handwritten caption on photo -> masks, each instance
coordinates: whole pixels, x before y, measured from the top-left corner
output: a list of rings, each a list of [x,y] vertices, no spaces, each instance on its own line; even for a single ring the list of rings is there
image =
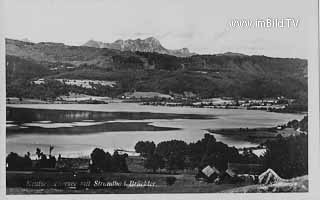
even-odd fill
[[[39,180],[27,180],[25,186],[27,188],[32,188],[36,189],[49,188],[71,189],[81,189],[88,188],[92,189],[111,188],[148,188],[156,187],[156,183],[152,181],[148,180],[123,180],[125,181],[112,180],[108,181],[104,180],[93,180],[71,181],[59,181]]]

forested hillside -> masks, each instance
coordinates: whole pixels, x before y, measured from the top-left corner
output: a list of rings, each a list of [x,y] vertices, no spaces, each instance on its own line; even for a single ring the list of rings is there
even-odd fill
[[[7,96],[23,97],[31,94],[26,92],[26,87],[33,92],[33,87],[40,91],[49,90],[54,91],[51,97],[63,94],[67,91],[76,91],[98,95],[116,96],[129,91],[151,91],[165,93],[173,92],[177,93],[192,92],[200,97],[220,97],[224,96],[258,98],[283,96],[298,99],[303,102],[307,102],[307,60],[292,58],[274,58],[263,56],[249,56],[241,54],[230,53],[214,55],[196,55],[188,57],[179,57],[151,52],[133,52],[81,46],[69,46],[58,43],[32,43],[6,39],[6,54]],[[87,89],[68,86],[52,81],[57,78],[115,81],[116,85],[112,87],[98,85],[91,89]],[[41,88],[30,81],[38,79],[52,80],[50,84],[45,83]],[[38,96],[33,93],[33,97]]]

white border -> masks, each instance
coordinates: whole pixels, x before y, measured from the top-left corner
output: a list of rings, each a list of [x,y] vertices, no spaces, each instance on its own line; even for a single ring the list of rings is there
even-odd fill
[[[6,116],[5,107],[5,56],[4,26],[4,15],[5,17],[4,10],[4,1],[0,0],[0,82],[1,80],[0,87],[0,120],[1,118],[0,125],[0,136],[1,134],[0,141],[1,141],[0,148],[0,155],[1,160],[0,167],[0,196],[2,196],[6,193],[5,186],[5,137],[6,139],[5,132],[5,120]]]
[[[309,45],[308,69],[309,117],[309,193],[292,193],[286,194],[272,193],[258,194],[260,193],[248,194],[221,194],[217,193],[209,194],[203,194],[201,193],[193,194],[113,194],[101,195],[103,194],[75,195],[8,195],[6,197],[5,180],[5,105],[5,68],[4,29],[4,2],[0,0],[0,78],[1,82],[0,87],[0,101],[1,123],[0,121],[1,139],[0,151],[1,159],[0,169],[1,171],[0,176],[1,180],[0,185],[0,200],[2,196],[8,199],[22,199],[26,200],[31,199],[82,199],[151,199],[195,199],[199,200],[206,199],[240,199],[297,199],[320,199],[320,150],[319,146],[320,142],[319,131],[319,52],[319,11],[320,9],[318,0],[310,0],[305,2],[313,5],[314,10],[310,13],[309,24],[314,25],[309,27],[309,34],[306,39],[306,41]]]

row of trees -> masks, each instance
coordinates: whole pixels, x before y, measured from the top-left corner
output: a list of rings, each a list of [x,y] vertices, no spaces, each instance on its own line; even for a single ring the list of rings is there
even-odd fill
[[[156,170],[165,168],[170,171],[174,171],[184,169],[188,169],[201,168],[210,165],[214,164],[214,166],[220,170],[227,170],[227,162],[254,163],[260,163],[260,159],[251,151],[247,151],[243,154],[239,154],[238,151],[235,147],[231,147],[221,142],[217,142],[214,136],[210,134],[205,134],[204,138],[194,143],[187,144],[183,141],[176,140],[166,141],[160,143],[156,146],[153,142],[147,141],[139,141],[135,146],[135,150],[139,153],[146,158],[144,165],[146,169],[151,169],[155,172]]]
[[[36,153],[38,160],[33,166],[32,161],[30,157],[30,152],[28,152],[23,157],[19,155],[16,153],[12,152],[6,157],[7,169],[10,170],[26,170],[44,168],[55,168],[56,164],[56,158],[50,154],[53,148],[51,145],[50,150],[48,157],[38,148],[36,149]]]
[[[11,153],[7,155],[6,159],[7,167],[8,170],[27,170],[32,168],[32,161],[30,157],[30,153],[29,152],[23,157],[17,154],[18,153],[11,152]]]
[[[308,139],[307,134],[300,133],[300,135],[287,137],[285,138],[280,135],[274,140],[267,141],[264,145],[266,146],[266,153],[262,156],[258,157],[249,150],[245,149],[243,154],[239,154],[238,150],[234,147],[229,147],[225,144],[221,142],[217,142],[213,135],[205,134],[204,138],[194,143],[188,144],[182,141],[174,140],[162,142],[157,145],[153,142],[145,141],[139,141],[134,148],[145,158],[144,167],[148,169],[152,169],[154,173],[159,169],[166,169],[175,172],[176,170],[202,168],[208,165],[213,165],[219,170],[223,171],[227,169],[227,163],[230,162],[257,164],[263,164],[264,168],[270,168],[276,171],[282,178],[290,178],[308,174]],[[102,149],[95,148],[91,154],[90,172],[128,172],[128,167],[126,162],[127,154],[121,155],[116,151],[112,155]],[[54,168],[56,164],[56,160],[54,156],[47,157],[38,147],[36,153],[38,157],[38,162],[33,167],[29,151],[24,157],[12,152],[7,156],[6,161],[8,170],[28,170],[36,168]]]
[[[113,155],[101,149],[95,148],[91,154],[91,160],[92,162],[89,167],[91,172],[128,172],[128,168],[126,163],[126,159],[127,155],[120,155],[116,150]],[[37,161],[33,165],[29,152],[23,157],[17,154],[12,152],[7,156],[6,161],[8,170],[30,170],[42,168],[56,168],[56,158],[50,154],[53,148],[54,147],[50,147],[50,152],[48,156],[43,153],[39,148],[36,149]],[[60,160],[60,154],[59,157]]]
[[[301,121],[295,120],[289,121],[286,126],[290,128],[294,128],[295,130],[300,129],[300,131],[303,131],[308,132],[308,118],[306,115]]]
[[[266,150],[265,154],[259,157],[251,151],[253,150],[245,149],[241,155],[236,147],[231,147],[221,142],[217,142],[213,135],[205,134],[204,138],[194,143],[188,144],[182,141],[174,140],[162,142],[157,145],[149,141],[139,141],[135,146],[135,150],[145,158],[144,167],[148,169],[152,169],[154,173],[159,169],[166,169],[170,171],[174,171],[184,169],[193,169],[197,168],[201,169],[208,165],[213,165],[219,170],[223,171],[227,169],[228,162],[232,162],[248,164],[262,164],[265,169],[270,168],[276,171],[281,177],[288,178],[304,175],[308,173],[308,139],[307,135],[303,133],[297,136],[292,136],[284,138],[280,135],[274,140],[267,141],[264,145],[266,146]]]

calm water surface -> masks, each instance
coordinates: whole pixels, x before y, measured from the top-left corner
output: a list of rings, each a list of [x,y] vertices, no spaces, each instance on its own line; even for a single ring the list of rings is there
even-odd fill
[[[6,149],[7,153],[12,152],[16,152],[22,155],[28,151],[33,155],[37,147],[41,148],[44,152],[48,152],[50,144],[54,146],[53,154],[72,157],[77,156],[88,156],[95,147],[99,147],[112,152],[115,149],[119,148],[129,150],[133,150],[136,143],[141,140],[148,140],[157,143],[162,141],[174,139],[183,140],[187,142],[193,142],[201,139],[206,132],[205,129],[234,128],[247,128],[270,127],[286,123],[291,120],[295,119],[300,120],[304,115],[296,114],[275,113],[255,110],[229,109],[215,109],[183,107],[146,106],[130,103],[111,103],[109,104],[25,104],[7,105],[7,130]],[[236,140],[219,135],[215,135],[216,139],[225,143],[231,146],[242,147],[256,146],[257,144],[246,141]]]

